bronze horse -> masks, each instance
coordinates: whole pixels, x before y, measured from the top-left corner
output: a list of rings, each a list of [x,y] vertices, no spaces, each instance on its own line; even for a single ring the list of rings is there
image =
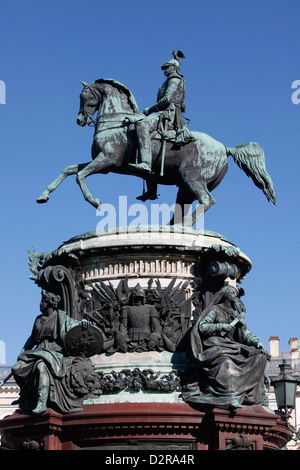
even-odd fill
[[[269,201],[276,203],[276,199],[272,181],[266,170],[264,152],[260,145],[253,142],[230,148],[201,132],[192,132],[195,140],[184,145],[177,145],[173,142],[166,140],[164,144],[164,171],[161,176],[162,140],[158,139],[152,139],[152,173],[146,181],[150,184],[177,185],[178,189],[176,204],[183,210],[181,214],[186,214],[187,209],[194,201],[198,201],[205,212],[216,202],[210,193],[220,184],[228,169],[227,158],[230,154],[235,161],[253,181],[256,186],[262,190]],[[85,199],[94,207],[99,208],[101,202],[98,198],[94,198],[86,186],[85,178],[90,175],[99,173],[104,174],[111,172],[121,174],[132,174],[128,163],[134,163],[136,159],[136,142],[133,121],[142,117],[132,93],[123,84],[111,79],[100,79],[88,84],[83,82],[84,87],[80,96],[80,109],[78,114],[77,123],[82,126],[89,125],[93,122],[93,116],[98,110],[92,147],[92,161],[84,163],[67,166],[39,197],[36,202],[43,203],[48,201],[49,196],[68,175],[76,174],[78,183]],[[183,220],[186,225],[192,225],[195,221],[195,213],[188,219]]]

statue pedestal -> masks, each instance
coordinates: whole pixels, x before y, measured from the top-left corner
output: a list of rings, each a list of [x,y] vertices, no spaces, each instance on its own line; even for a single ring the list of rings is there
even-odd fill
[[[289,438],[288,430],[278,417],[261,406],[244,406],[234,412],[216,408],[204,411],[188,404],[183,398],[189,384],[193,385],[194,371],[189,354],[191,325],[205,306],[224,285],[236,286],[251,269],[251,261],[234,245],[217,233],[183,229],[145,227],[137,229],[89,233],[73,238],[43,259],[39,257],[33,270],[36,283],[43,289],[59,294],[61,301],[59,308],[76,320],[86,317],[100,327],[104,337],[102,353],[90,357],[99,380],[98,394],[86,395],[83,400],[83,411],[78,413],[60,414],[49,409],[40,415],[28,415],[17,412],[1,422],[2,441],[6,446],[16,449],[37,447],[47,450],[70,449],[135,450],[205,450],[247,448],[256,450],[281,448]],[[137,283],[146,292],[145,304],[155,308],[156,331],[140,308],[133,328],[122,322],[122,311],[131,305],[129,299]],[[151,344],[150,325],[157,341]]]
[[[245,407],[233,415],[228,411],[215,409],[206,413],[200,412],[183,403],[126,403],[85,405],[82,413],[61,415],[49,410],[38,416],[28,416],[15,413],[2,421],[1,426],[4,444],[13,449],[76,450],[130,451],[134,450],[173,451],[221,450],[279,450],[290,438],[290,434],[285,425],[275,414],[267,412],[262,406]]]
[[[150,278],[160,281],[162,287],[166,287],[175,275],[178,281],[192,283],[204,250],[214,246],[221,246],[228,249],[235,248],[238,253],[238,257],[243,277],[251,268],[251,260],[223,236],[214,232],[191,229],[174,228],[167,226],[154,227],[150,226],[140,227],[127,227],[98,232],[90,232],[73,238],[63,244],[60,249],[78,256],[82,269],[82,275],[84,283],[89,284],[102,280],[106,282],[111,282],[116,288],[121,278],[127,277],[130,288],[135,286],[138,281],[142,288],[146,288]]]

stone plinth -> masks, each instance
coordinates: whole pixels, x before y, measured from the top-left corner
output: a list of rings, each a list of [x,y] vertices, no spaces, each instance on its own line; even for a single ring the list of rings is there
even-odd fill
[[[95,290],[99,293],[99,281],[111,286],[115,294],[120,282],[126,278],[129,289],[133,289],[138,282],[145,291],[151,281],[155,289],[158,282],[162,292],[166,291],[171,282],[176,278],[176,285],[184,286],[184,296],[187,300],[193,295],[195,276],[217,256],[220,250],[234,250],[234,257],[239,269],[236,275],[227,278],[226,282],[235,286],[251,268],[251,260],[223,236],[214,232],[168,227],[147,227],[128,227],[99,232],[86,233],[73,238],[62,245],[60,250],[77,257],[80,264],[82,280],[86,292],[92,295]],[[181,375],[189,363],[185,351],[169,351],[163,344],[159,351],[120,352],[113,349],[91,358],[99,375],[104,393],[97,399],[87,399],[84,403],[147,403],[151,402],[182,403],[180,396],[181,386]],[[190,327],[193,315],[193,306],[191,302],[189,309],[186,330]],[[89,304],[89,310],[97,309],[97,303],[93,299]],[[210,259],[207,254],[211,247],[215,247]],[[226,260],[230,260],[230,255],[226,255]]]
[[[226,247],[235,247],[235,245],[228,241],[225,237],[214,232],[168,227],[147,227],[126,227],[100,232],[89,232],[73,238],[63,244],[60,248],[79,257],[82,268],[82,274],[84,282],[94,283],[99,280],[110,281],[115,287],[123,276],[128,277],[129,287],[134,287],[137,281],[145,288],[150,278],[158,279],[165,288],[173,277],[177,276],[178,281],[185,281],[192,282],[195,272],[195,267],[200,260],[203,249],[208,248],[213,245],[220,245]],[[243,276],[251,269],[251,262],[246,255],[240,252],[240,259]]]
[[[205,450],[246,448],[250,450],[278,449],[285,445],[290,436],[286,427],[275,414],[260,406],[245,406],[233,412],[225,409],[201,409],[184,401],[186,392],[194,391],[195,380],[201,382],[199,366],[195,367],[190,352],[190,332],[195,320],[218,292],[229,284],[236,287],[252,267],[249,258],[224,237],[213,232],[167,227],[139,227],[114,230],[101,233],[87,233],[73,238],[46,256],[32,256],[32,270],[36,283],[43,289],[59,294],[61,301],[59,308],[75,319],[87,318],[100,329],[103,339],[100,353],[90,358],[97,376],[97,385],[90,394],[83,397],[83,412],[61,415],[49,409],[40,415],[28,415],[17,412],[1,422],[3,444],[14,449],[35,448],[54,450],[98,449],[103,450]],[[134,304],[133,293],[137,283],[144,291],[144,303]],[[242,294],[241,290],[233,288],[236,296]],[[131,326],[128,319],[131,314]]]
[[[104,354],[95,356],[91,358],[94,364],[96,370],[104,380],[109,382],[109,388],[104,388],[104,393],[97,399],[86,399],[84,403],[152,403],[156,402],[167,403],[182,403],[181,392],[181,384],[180,373],[184,371],[188,365],[188,359],[185,352],[150,351],[150,352],[117,353],[110,355]]]
[[[4,419],[1,424],[2,438],[4,444],[14,449],[74,450],[149,450],[153,451],[164,450],[190,451],[205,450],[279,450],[291,436],[283,422],[274,414],[267,412],[262,406],[241,409],[235,414],[222,410],[214,409],[204,414],[183,403],[172,404],[166,403],[120,403],[112,406],[111,404],[85,405],[83,413],[60,415],[50,410],[39,416],[27,416],[16,413],[10,417]]]

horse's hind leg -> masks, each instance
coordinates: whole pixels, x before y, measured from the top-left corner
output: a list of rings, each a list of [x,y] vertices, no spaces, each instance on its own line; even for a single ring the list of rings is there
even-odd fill
[[[188,213],[188,211],[191,205],[196,198],[194,194],[190,192],[188,188],[184,186],[179,186],[176,201],[174,213],[172,218],[168,225],[185,225],[185,219]]]
[[[43,193],[37,198],[36,202],[40,203],[44,203],[48,201],[50,193],[54,191],[65,178],[71,175],[76,174],[91,162],[87,162],[87,163],[71,165],[65,168],[55,180],[49,185],[47,187]]]
[[[191,193],[195,196],[194,200],[198,200],[200,206],[194,211],[190,217],[185,219],[184,224],[186,226],[193,226],[196,221],[215,203],[215,200],[210,193],[207,188],[206,183],[202,181],[197,179],[198,174],[193,173],[189,172],[188,174],[183,174],[181,175],[185,185]]]

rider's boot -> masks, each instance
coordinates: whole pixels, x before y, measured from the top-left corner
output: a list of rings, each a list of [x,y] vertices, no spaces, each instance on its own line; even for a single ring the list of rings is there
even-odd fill
[[[154,200],[158,199],[157,190],[157,185],[158,184],[147,181],[147,191],[143,191],[143,193],[142,195],[137,197],[136,199],[144,202],[147,200]]]
[[[140,121],[136,123],[136,132],[139,151],[140,163],[136,164],[129,164],[129,168],[136,174],[139,176],[149,176],[152,172],[152,159],[151,140],[149,128],[149,123],[144,121]]]

